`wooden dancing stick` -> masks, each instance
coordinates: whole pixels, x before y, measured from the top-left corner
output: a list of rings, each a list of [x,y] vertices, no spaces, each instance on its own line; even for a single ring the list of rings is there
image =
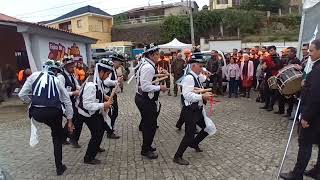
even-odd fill
[[[117,84],[113,89],[110,96],[109,95],[109,99],[108,102],[113,101],[113,97],[115,96],[116,92],[119,87],[120,83],[117,83]],[[110,109],[105,109],[105,111],[108,111]]]
[[[164,74],[157,74],[153,77],[158,77],[156,78],[160,77],[163,77],[171,75],[168,73]]]
[[[212,88],[203,89],[201,88],[197,88],[195,87],[193,91],[195,93],[200,94],[208,92],[211,92],[212,90]]]
[[[167,76],[163,77],[157,79],[153,81],[152,80],[152,84],[154,84],[163,80],[167,79],[169,77]]]

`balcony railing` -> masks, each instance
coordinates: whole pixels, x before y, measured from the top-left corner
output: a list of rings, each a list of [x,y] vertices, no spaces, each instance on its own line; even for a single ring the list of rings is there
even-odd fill
[[[139,18],[134,18],[122,20],[114,21],[115,26],[116,25],[129,24],[138,24],[154,22],[158,22],[163,20],[165,16],[163,15],[159,16],[151,16]]]

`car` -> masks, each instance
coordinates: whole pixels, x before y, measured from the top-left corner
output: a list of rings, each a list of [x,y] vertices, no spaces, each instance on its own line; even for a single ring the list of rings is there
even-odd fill
[[[103,58],[105,58],[109,56],[110,55],[116,53],[113,51],[106,51],[105,49],[99,48],[96,48],[92,49],[92,59],[93,59],[97,61]]]

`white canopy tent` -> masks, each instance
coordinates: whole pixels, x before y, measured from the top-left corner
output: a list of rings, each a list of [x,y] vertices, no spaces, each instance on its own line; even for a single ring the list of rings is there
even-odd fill
[[[175,38],[175,40],[174,38],[171,42],[157,46],[162,49],[183,49],[187,48],[192,49],[192,44],[186,44],[181,42]]]

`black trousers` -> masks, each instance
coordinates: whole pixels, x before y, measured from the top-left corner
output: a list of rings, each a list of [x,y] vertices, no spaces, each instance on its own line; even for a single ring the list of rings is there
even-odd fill
[[[182,117],[185,121],[185,135],[182,140],[175,155],[175,157],[182,157],[186,149],[191,145],[198,146],[201,141],[206,137],[208,136],[208,133],[204,131],[205,127],[206,127],[202,113],[201,109],[194,110],[190,107],[188,107],[184,106],[182,110]],[[196,126],[197,125],[202,128],[202,129],[196,137],[195,138]]]
[[[147,152],[151,150],[151,146],[156,132],[157,126],[157,119],[158,115],[156,102],[149,99],[139,94],[136,94],[135,99],[135,103],[139,110],[141,115],[142,126],[141,127],[143,139],[142,150],[142,152]]]
[[[296,100],[294,97],[286,98],[282,95],[279,92],[278,97],[279,95],[278,99],[279,111],[281,112],[285,112],[285,104],[288,104],[287,115],[291,115],[292,111],[293,111],[293,107]]]
[[[62,141],[64,136],[64,132],[62,126],[62,118],[63,114],[62,109],[45,107],[31,107],[29,111],[30,111],[30,115],[38,122],[43,123],[47,125],[51,128],[51,133],[53,144],[54,152],[55,164],[57,169],[61,169],[63,164],[62,163]]]
[[[83,121],[80,119],[79,118],[77,108],[72,109],[74,110],[74,113],[72,121],[74,125],[74,129],[75,128],[72,134],[71,135],[68,131],[68,122],[66,122],[63,129],[64,129],[64,133],[65,135],[63,141],[66,141],[68,137],[69,139],[70,137],[70,140],[74,142],[78,142],[78,141],[80,137],[83,125]]]
[[[298,132],[299,136],[298,139],[299,147],[297,159],[293,172],[298,175],[302,176],[308,164],[312,154],[312,148],[313,144],[317,144],[320,149],[320,140],[319,142],[320,136],[320,131],[315,126],[311,126],[307,128],[302,128],[301,124],[299,124],[298,128]],[[320,170],[320,152],[318,149],[318,156],[317,163],[314,167]]]
[[[109,116],[111,120],[111,127],[112,131],[114,130],[115,122],[118,116],[118,107],[117,96],[115,95],[113,99],[113,105],[112,103],[113,109],[111,113],[111,109],[109,112]]]
[[[180,89],[180,91],[181,93],[181,88],[179,88],[179,87],[177,83],[175,82],[180,78],[181,78],[181,76],[179,77],[174,77],[174,83],[173,81],[174,87],[174,94],[177,94],[179,89]]]
[[[104,131],[103,127],[104,119],[103,121],[103,116],[100,114],[96,113],[90,117],[86,117],[79,114],[79,119],[80,119],[86,124],[90,131],[91,135],[91,136],[87,149],[84,159],[85,161],[89,161],[95,159],[97,153],[103,138]]]
[[[268,84],[267,81],[264,81],[264,89],[265,103],[265,107],[272,108],[273,108],[274,104],[276,100],[275,98],[276,98],[275,94],[277,90],[270,89]]]

